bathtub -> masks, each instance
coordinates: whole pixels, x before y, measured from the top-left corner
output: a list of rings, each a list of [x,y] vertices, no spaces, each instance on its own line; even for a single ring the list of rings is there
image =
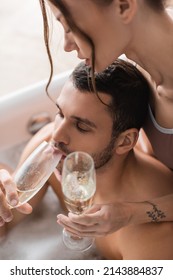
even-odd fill
[[[85,252],[73,252],[66,248],[62,241],[62,229],[56,222],[56,215],[63,212],[58,201],[50,187],[43,200],[33,212],[32,214],[26,216],[24,220],[14,228],[4,237],[0,241],[0,259],[3,260],[47,260],[63,260],[68,259],[80,260],[87,259],[100,259],[99,255],[94,247]],[[56,111],[56,106],[50,101],[45,92],[45,86],[47,81],[43,81],[0,98],[0,163],[6,164],[14,169],[16,166],[22,151],[28,141],[36,131],[46,124],[54,119]],[[70,71],[57,75],[52,81],[50,89],[51,95],[55,100],[59,93],[64,83],[68,77],[71,71]]]

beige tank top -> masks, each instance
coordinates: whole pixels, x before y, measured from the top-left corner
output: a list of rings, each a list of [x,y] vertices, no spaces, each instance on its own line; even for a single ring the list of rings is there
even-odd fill
[[[173,128],[171,129],[164,128],[159,125],[156,121],[150,107],[149,108],[149,112],[147,120],[144,126],[144,130],[151,144],[156,157],[159,160],[163,163],[168,167],[173,170]]]

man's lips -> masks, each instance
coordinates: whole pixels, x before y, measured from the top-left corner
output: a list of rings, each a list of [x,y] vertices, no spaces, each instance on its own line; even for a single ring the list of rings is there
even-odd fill
[[[59,163],[55,169],[54,171],[55,175],[60,182],[61,182],[61,177],[63,165],[63,163],[66,157],[65,155],[62,155],[61,159]]]
[[[58,167],[60,164],[61,166],[64,161],[66,157],[66,155],[62,155],[61,159],[58,164],[56,168],[58,169]]]
[[[54,172],[55,176],[59,181],[60,183],[61,181],[61,177],[62,177],[58,169],[55,169]]]
[[[66,153],[65,153],[62,151],[61,150],[58,146],[58,144],[56,142],[52,141],[52,143],[54,150],[62,155],[62,158],[61,159],[66,157]]]
[[[61,160],[64,160],[66,157],[66,155],[62,154]]]

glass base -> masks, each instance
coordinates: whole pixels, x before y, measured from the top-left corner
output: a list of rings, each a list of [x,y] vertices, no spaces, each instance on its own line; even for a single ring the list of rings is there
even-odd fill
[[[71,236],[64,228],[63,233],[63,241],[66,247],[70,249],[71,250],[78,251],[82,251],[80,252],[88,250],[93,244],[94,242],[94,238],[86,237],[83,238]]]

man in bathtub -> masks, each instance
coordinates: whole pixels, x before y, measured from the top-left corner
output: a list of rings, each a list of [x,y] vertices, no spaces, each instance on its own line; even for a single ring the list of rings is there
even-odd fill
[[[152,90],[147,81],[134,66],[121,60],[117,60],[101,74],[96,74],[95,83],[97,93],[93,90],[87,67],[82,63],[78,65],[64,86],[57,100],[57,114],[54,122],[46,126],[34,136],[25,149],[21,158],[21,162],[44,140],[53,140],[57,148],[65,155],[78,150],[89,153],[94,159],[97,177],[97,187],[94,204],[110,203],[114,201],[147,201],[151,198],[168,194],[172,192],[173,179],[172,172],[166,167],[155,159],[139,151],[135,146],[138,139],[140,129],[143,125],[147,114],[149,98]],[[173,223],[169,222],[159,223],[148,223],[140,225],[134,225],[133,220],[130,226],[122,228],[116,232],[103,237],[96,238],[96,245],[101,254],[108,259],[173,259]],[[1,234],[8,230],[24,216],[32,211],[31,206],[27,204],[20,207],[16,210],[12,210],[14,217],[8,207],[5,195],[6,189],[8,199],[15,205],[16,195],[12,191],[15,187],[9,173],[2,169],[0,173],[1,185],[0,206],[1,224]],[[60,183],[63,159],[47,182],[51,185],[64,207]],[[47,185],[29,202],[32,206],[36,206],[45,194]],[[147,215],[157,219],[158,212],[154,205],[148,204],[148,211]],[[158,214],[164,217],[164,212]]]

